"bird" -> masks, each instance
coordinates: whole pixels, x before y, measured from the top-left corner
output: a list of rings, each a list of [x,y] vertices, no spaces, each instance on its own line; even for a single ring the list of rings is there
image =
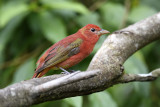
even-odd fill
[[[65,38],[54,44],[41,56],[37,62],[37,67],[35,70],[35,72],[32,78],[37,78],[41,77],[47,73],[50,69],[55,70],[56,70],[60,69],[66,73],[67,72],[66,68],[67,69],[77,64],[83,60],[85,58],[92,52],[95,45],[99,39],[101,35],[109,33],[111,33],[107,30],[102,29],[98,26],[93,24],[87,24],[87,25],[78,30],[77,32]]]

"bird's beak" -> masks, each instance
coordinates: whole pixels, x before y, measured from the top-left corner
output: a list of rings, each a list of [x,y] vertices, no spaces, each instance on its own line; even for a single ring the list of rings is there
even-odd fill
[[[109,31],[102,29],[100,32],[101,35],[105,34],[110,33]]]
[[[98,34],[100,36],[104,34],[107,34],[111,32],[108,31],[103,29],[99,31]]]

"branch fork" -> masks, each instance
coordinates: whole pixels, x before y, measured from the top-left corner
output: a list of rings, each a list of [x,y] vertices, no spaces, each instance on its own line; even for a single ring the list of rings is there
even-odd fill
[[[105,40],[102,46],[98,51],[92,60],[86,72],[77,72],[66,75],[62,74],[49,76],[40,78],[33,79],[14,84],[5,88],[0,90],[0,107],[19,107],[23,106],[23,107],[52,100],[56,100],[65,98],[69,97],[78,96],[89,94],[96,92],[102,91],[112,86],[120,83],[124,83],[138,81],[142,82],[147,81],[152,81],[159,77],[160,77],[160,69],[157,69],[148,74],[127,74],[123,72],[123,67],[119,65],[121,65],[132,55],[138,50],[150,43],[160,38],[160,12],[146,19],[129,26],[128,27],[113,33]]]

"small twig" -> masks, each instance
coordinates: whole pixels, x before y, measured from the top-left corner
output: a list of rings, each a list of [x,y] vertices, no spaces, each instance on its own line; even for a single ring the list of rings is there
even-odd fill
[[[54,75],[20,82],[12,85],[0,90],[0,106],[6,107],[10,107],[14,106],[19,107],[29,106],[47,101],[60,99],[77,96],[90,94],[96,92],[102,91],[116,84],[135,81],[150,81],[156,79],[160,74],[160,69],[155,70],[148,74],[122,74],[121,66],[130,56],[138,50],[155,40],[159,39],[160,35],[160,13],[158,13],[150,17],[126,28],[119,31],[119,33],[114,33],[109,36],[104,42],[102,46],[98,51],[92,60],[88,68],[88,72],[75,73],[65,76],[61,74],[59,75]],[[34,90],[39,90],[39,93],[38,93]],[[100,70],[95,73],[97,69]],[[41,93],[41,90],[45,91]],[[93,72],[93,77],[91,76]]]
[[[158,69],[157,69],[147,74],[126,74],[122,75],[123,76],[116,80],[117,82],[118,83],[125,83],[139,81],[139,82],[152,81],[158,78],[159,76],[160,78],[160,68]]]

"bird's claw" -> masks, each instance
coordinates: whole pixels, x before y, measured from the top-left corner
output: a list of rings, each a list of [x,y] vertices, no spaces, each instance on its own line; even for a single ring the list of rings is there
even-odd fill
[[[67,74],[65,75],[71,74],[71,73],[67,71],[68,72],[65,71],[60,73],[63,74]]]
[[[69,69],[70,73],[74,73],[78,71]]]
[[[69,72],[63,68],[62,67],[58,67],[64,72],[61,72],[61,74],[67,74],[67,75],[71,73]]]

